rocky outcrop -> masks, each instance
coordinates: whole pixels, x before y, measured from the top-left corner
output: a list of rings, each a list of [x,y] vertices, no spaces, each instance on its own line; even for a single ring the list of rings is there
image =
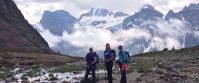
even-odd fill
[[[24,17],[20,11],[17,7],[15,3],[11,0],[0,0],[0,48],[3,49],[15,49],[23,51],[36,52],[52,52],[47,43],[41,36],[24,18]]]

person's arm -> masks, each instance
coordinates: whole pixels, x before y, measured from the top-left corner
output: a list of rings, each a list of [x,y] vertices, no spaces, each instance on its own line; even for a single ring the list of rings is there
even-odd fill
[[[105,53],[105,50],[104,52],[104,63],[108,62],[107,61]]]
[[[114,59],[114,53],[111,53],[111,58],[106,61],[108,62]]]
[[[96,63],[97,59],[95,55],[94,60],[92,63],[92,65]]]
[[[88,65],[87,58],[87,54],[85,60],[86,65]]]

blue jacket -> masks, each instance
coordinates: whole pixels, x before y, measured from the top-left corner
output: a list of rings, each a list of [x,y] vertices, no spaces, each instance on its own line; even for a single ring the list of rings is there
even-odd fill
[[[95,56],[96,58],[96,53],[94,52],[92,53],[88,53],[86,56],[87,65],[91,66],[93,61],[94,61]],[[95,65],[94,63],[93,65]]]
[[[104,59],[111,59],[112,55],[112,50],[110,49],[105,49],[104,54]]]

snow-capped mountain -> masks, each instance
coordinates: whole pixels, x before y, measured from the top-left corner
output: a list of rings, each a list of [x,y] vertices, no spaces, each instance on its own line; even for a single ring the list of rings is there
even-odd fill
[[[175,19],[185,20],[190,23],[190,26],[194,27],[195,30],[199,30],[198,25],[199,27],[199,3],[197,4],[193,4],[195,3],[191,4],[187,7],[186,5],[183,9],[184,10],[180,10],[182,11],[176,13],[172,12],[172,11],[171,9],[169,13],[168,11],[168,14],[167,14],[165,19],[167,20],[172,19],[176,18]]]
[[[139,12],[135,13],[135,14],[124,19],[122,26],[123,29],[128,29],[132,27],[139,26],[140,26],[146,22],[147,21],[154,21],[158,19],[158,18],[162,18],[163,14],[155,9],[152,5],[147,4],[145,5],[141,8]]]
[[[197,35],[199,31],[199,3],[197,4],[193,4],[195,3],[191,4],[188,6],[186,6],[183,8],[184,9],[176,13],[171,10],[168,12],[165,18],[166,20],[175,19],[185,20],[189,26],[192,31],[192,33],[186,35],[185,39],[186,43],[185,41],[185,47],[191,47],[199,44],[199,37]]]
[[[66,34],[62,36],[57,37],[62,39],[58,42],[56,41],[57,44],[52,47],[55,50],[65,54],[70,53],[68,54],[76,55],[81,54],[79,55],[85,54],[86,51],[90,44],[97,46],[94,47],[101,48],[102,44],[109,42],[116,45],[120,44],[124,45],[125,49],[134,54],[152,51],[157,51],[161,50],[165,48],[182,48],[191,47],[199,44],[199,29],[198,31],[199,24],[198,11],[199,9],[198,4],[191,4],[187,7],[186,7],[181,11],[176,13],[171,10],[168,12],[165,18],[163,18],[163,14],[154,8],[152,5],[147,4],[141,7],[139,11],[132,15],[131,16],[125,13],[121,12],[113,12],[109,10],[101,8],[102,9],[93,8],[89,11],[80,15],[79,19],[75,19],[72,15],[68,14],[61,15],[60,13],[53,13],[53,15],[48,15],[48,17],[44,16],[47,14],[43,14],[43,18],[49,18],[42,23],[41,23],[44,28],[51,31],[55,31],[60,30],[60,31],[55,33],[58,34],[64,30],[72,34]],[[57,27],[60,23],[62,27],[63,26],[68,26],[67,28],[63,28]],[[51,27],[44,27],[46,26],[42,24],[48,24]],[[102,50],[98,50],[98,51],[102,53]],[[98,45],[94,44],[97,42]],[[51,26],[56,26],[52,28]],[[90,43],[89,45],[85,43]]]
[[[41,23],[45,30],[46,29],[47,29],[52,33],[56,35],[62,35],[63,31],[65,31],[69,33],[72,33],[73,31],[74,24],[79,20],[77,19],[67,12],[63,10],[58,10],[53,12],[47,11],[44,12],[41,20],[40,21],[40,25]]]
[[[128,14],[121,12],[113,12],[109,10],[102,8],[96,9],[98,8],[92,8],[89,12],[85,13],[82,14],[79,19],[80,25],[85,26],[91,26],[99,28],[111,28],[116,27],[118,28],[121,24],[124,18],[125,18],[129,15]]]

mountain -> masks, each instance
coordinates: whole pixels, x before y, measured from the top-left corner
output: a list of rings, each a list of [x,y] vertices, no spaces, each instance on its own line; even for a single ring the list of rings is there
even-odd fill
[[[194,27],[196,27],[192,29],[199,30],[198,25],[199,27],[199,3],[197,4],[191,3],[193,4],[188,5],[190,6],[186,6],[182,9],[184,10],[178,11],[180,12],[175,13],[171,10],[169,11],[165,18],[167,20],[172,19],[176,19],[185,20],[190,23],[190,26]]]
[[[113,12],[109,10],[102,8],[92,8],[91,10],[86,13],[83,13],[80,17],[79,19],[80,25],[85,26],[90,26],[100,28],[109,28],[116,27],[116,25],[120,25],[122,23],[123,19],[127,17],[128,15],[128,14],[121,12]]]
[[[40,21],[41,25],[45,28],[43,29],[47,29],[53,34],[58,35],[62,35],[63,31],[65,31],[69,33],[72,33],[73,31],[74,24],[79,20],[77,19],[67,12],[63,10],[58,10],[53,12],[47,11],[44,12],[41,20]]]
[[[74,19],[70,20],[70,19],[64,21],[61,19],[67,18],[74,17],[68,13],[62,10],[65,14],[62,16],[57,13],[54,16],[55,12],[49,12],[53,15],[46,15],[45,12],[41,21],[45,18],[49,18],[45,20],[46,23],[40,23],[43,24],[50,24],[51,29],[48,27],[44,28],[49,30],[54,34],[61,36],[62,31],[66,31],[69,33],[73,33],[73,30],[77,30],[77,33],[67,35],[67,36],[78,34],[83,31],[92,29],[98,31],[102,31],[106,30],[109,34],[108,36],[113,35],[114,40],[124,43],[124,47],[133,54],[137,54],[145,52],[156,51],[166,48],[170,49],[175,48],[177,49],[190,47],[195,46],[199,44],[199,33],[197,17],[198,15],[198,4],[190,4],[190,6],[186,7],[181,11],[177,13],[171,10],[167,14],[165,18],[163,18],[163,14],[154,8],[152,5],[147,4],[142,7],[135,14],[131,15],[121,12],[114,12],[110,10],[102,8],[93,8],[86,12],[80,15],[79,19]],[[61,53],[66,54],[66,52],[70,54],[77,55],[81,55],[85,53],[87,47],[79,47],[72,44],[70,40],[64,41],[66,40],[62,40],[55,46],[50,48]],[[71,27],[63,28],[51,27],[52,26],[60,26],[58,25],[66,26],[63,24],[70,24]],[[73,29],[75,23],[79,26],[77,29]],[[54,33],[57,29],[61,29],[58,32]],[[91,31],[91,36],[96,33]],[[120,33],[122,35],[116,35]],[[125,36],[129,36],[126,39]],[[58,21],[62,20],[61,23]],[[122,38],[119,36],[124,36]],[[106,40],[102,40],[106,42]]]
[[[52,52],[47,43],[35,29],[25,20],[23,15],[22,15],[20,11],[17,7],[13,0],[0,0],[0,36],[0,48],[3,49],[9,49],[25,51],[34,52]]]
[[[157,18],[162,18],[163,16],[163,14],[155,9],[152,5],[147,4],[143,6],[139,12],[135,13],[135,14],[128,17],[124,19],[123,23],[122,24],[122,28],[124,29],[128,29],[135,26],[139,26],[146,22],[147,21],[151,20],[149,21],[151,21],[159,19]]]
[[[185,37],[185,42],[186,40],[185,45],[185,47],[191,47],[199,44],[199,37],[196,36],[196,32],[197,34],[199,30],[199,3],[197,4],[191,3],[193,4],[188,5],[190,6],[185,6],[182,10],[176,13],[171,10],[168,12],[165,18],[165,20],[176,19],[183,20],[187,22],[188,25],[189,23],[190,28],[193,32],[194,33],[187,34]]]

